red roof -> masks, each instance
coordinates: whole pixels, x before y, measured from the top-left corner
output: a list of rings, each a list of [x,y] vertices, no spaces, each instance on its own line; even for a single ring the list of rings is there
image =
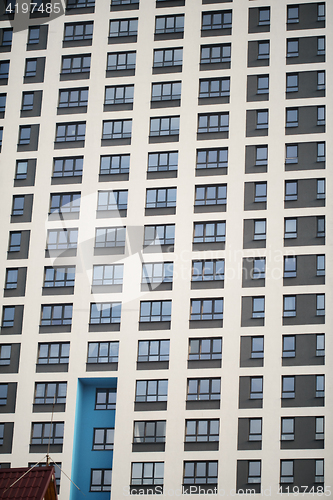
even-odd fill
[[[0,469],[0,497],[1,499],[44,500],[57,500],[56,485],[53,466],[35,467],[23,477],[22,477],[30,468],[22,468]]]

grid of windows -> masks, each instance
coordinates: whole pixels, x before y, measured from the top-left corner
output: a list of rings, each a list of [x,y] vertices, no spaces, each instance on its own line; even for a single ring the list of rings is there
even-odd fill
[[[109,37],[113,38],[114,37],[125,37],[137,35],[138,25],[138,21],[137,17],[132,19],[111,20],[110,22]]]
[[[184,30],[184,14],[178,15],[156,16],[155,21],[155,34],[178,33],[182,33]]]
[[[37,382],[35,386],[34,404],[57,404],[66,403],[67,382],[55,382],[43,383]]]
[[[221,242],[225,242],[226,230],[226,222],[208,222],[204,223],[196,222],[194,224],[194,228],[193,243],[204,243]]]
[[[83,171],[83,157],[65,157],[63,158],[54,158],[54,162],[52,176],[55,177],[72,177],[81,176]]]
[[[52,365],[57,364],[68,364],[69,360],[70,346],[69,342],[59,343],[41,343],[38,345],[37,364],[42,365],[48,364]]]
[[[189,347],[188,360],[207,360],[222,359],[222,337],[217,337],[215,338],[195,338],[189,339]]]
[[[96,389],[95,410],[114,410],[116,407],[116,388],[110,388],[106,389]]]
[[[88,342],[88,348],[87,363],[114,363],[118,362],[119,348],[119,341],[112,341],[108,342]]]
[[[64,422],[42,422],[38,423],[33,421],[32,425],[31,436],[31,445],[49,445],[63,444],[64,434]]]
[[[107,71],[134,70],[136,65],[136,51],[131,51],[129,52],[123,52],[109,53],[107,57]]]
[[[223,298],[215,299],[208,299],[191,299],[191,305],[190,320],[208,320],[223,319]]]
[[[44,267],[44,280],[43,287],[57,287],[74,286],[75,282],[75,270],[76,270],[75,266],[65,266],[63,267],[58,266],[54,267]]]
[[[141,362],[169,361],[169,356],[170,340],[140,340],[138,344],[138,356],[137,361]]]
[[[121,317],[121,302],[114,302],[112,303],[92,303],[90,311],[90,324],[103,324],[120,323]]]
[[[87,22],[83,23],[66,23],[64,29],[64,41],[72,41],[91,40],[93,36],[93,22]]]
[[[95,248],[104,248],[121,247],[125,247],[126,233],[126,227],[110,227],[108,228],[96,228],[95,243]]]
[[[219,419],[215,419],[205,420],[201,419],[199,420],[186,420],[185,425],[185,442],[214,442],[219,441]]]
[[[214,45],[205,45],[201,46],[201,50],[200,63],[204,65],[205,64],[230,63],[231,59],[231,44],[218,44]]]
[[[134,421],[134,428],[133,443],[146,443],[144,444],[153,443],[164,443],[166,438],[166,421],[162,420],[158,421]]]
[[[187,401],[220,400],[221,384],[221,378],[200,378],[196,379],[188,379],[187,394]]]
[[[136,380],[136,387],[135,402],[167,402],[168,386],[168,380]]]
[[[134,85],[119,85],[115,86],[105,87],[105,97],[104,104],[107,105],[126,104],[133,103],[134,97]]]

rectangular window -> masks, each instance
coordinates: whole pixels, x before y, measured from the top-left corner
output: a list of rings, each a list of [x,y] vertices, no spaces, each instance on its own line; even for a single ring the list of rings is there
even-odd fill
[[[19,134],[18,145],[26,145],[30,144],[31,134],[31,126],[20,126],[19,130]]]
[[[83,141],[85,140],[86,124],[85,122],[75,122],[71,123],[62,123],[56,124],[56,133],[55,142],[66,142]]]
[[[172,300],[163,300],[161,301],[140,301],[140,317],[139,322],[150,322],[171,321],[171,310]]]
[[[167,401],[168,385],[168,380],[136,380],[136,387],[135,402],[150,402]]]
[[[172,171],[172,170],[176,171],[178,168],[178,151],[167,151],[169,152],[164,152],[148,153],[148,169],[147,167],[148,172],[167,171]]]
[[[0,445],[1,447],[4,443],[4,436],[5,428],[5,424],[0,424]]]
[[[98,191],[98,197],[97,210],[100,211],[127,210],[128,190],[116,190],[114,191]]]
[[[34,96],[35,96],[34,92],[23,92],[22,97],[21,111],[28,111],[33,109],[34,101]]]
[[[169,224],[167,225],[154,225],[144,226],[144,246],[153,245],[173,245],[175,240],[175,224]]]
[[[284,259],[284,277],[287,278],[296,277],[297,275],[297,258],[293,256],[285,256]]]
[[[83,106],[88,106],[88,96],[89,88],[83,88],[81,89],[61,89],[59,92],[59,99],[58,108],[67,108]]]
[[[183,480],[184,486],[189,485],[199,485],[208,484],[212,489],[218,482],[218,461],[197,461],[193,462],[185,461],[184,464],[184,475]]]
[[[267,183],[265,182],[261,182],[259,183],[255,183],[255,196],[254,201],[257,202],[266,202],[267,200]]]
[[[259,460],[255,461],[249,461],[248,464],[248,474],[247,483],[250,484],[260,484],[261,482],[261,462],[262,461]]]
[[[293,441],[295,437],[294,430],[295,423],[295,419],[293,418],[282,418],[281,421],[281,440],[284,441]]]
[[[37,364],[40,365],[51,364],[49,365],[60,364],[69,364],[70,342],[65,343],[39,343],[38,346]]]
[[[108,53],[107,58],[107,71],[135,70],[136,64],[136,51],[130,51],[128,52],[124,52]]]
[[[83,23],[66,23],[64,30],[64,41],[75,41],[88,40],[92,40],[93,36],[93,22],[87,22]]]
[[[24,214],[24,207],[25,197],[23,196],[13,196],[12,211],[11,215],[16,216],[20,216]]]
[[[134,421],[134,428],[133,443],[142,443],[146,444],[151,443],[165,443],[166,437],[166,421],[160,420],[162,421]]]
[[[111,6],[123,5],[138,4],[139,4],[139,0],[111,0]]]
[[[83,171],[83,157],[64,157],[62,158],[54,158],[52,177],[56,178],[57,177],[70,177],[81,176]]]
[[[179,135],[179,128],[180,116],[170,116],[168,117],[164,117],[150,118],[150,130],[149,134],[151,137],[160,136],[164,136]]]
[[[325,71],[317,71],[317,90],[325,90]]]
[[[185,425],[185,442],[198,442],[196,443],[205,442],[219,442],[219,419],[215,419],[205,420],[201,419],[199,420],[186,420]]]
[[[262,441],[262,419],[260,418],[250,418],[249,421],[249,441]]]
[[[99,286],[118,285],[123,283],[123,272],[124,264],[110,264],[106,265],[93,265],[93,273],[92,286]]]
[[[188,379],[187,396],[187,401],[199,401],[216,400],[220,400],[221,380],[220,378],[199,378],[197,379]]]
[[[148,284],[163,283],[172,283],[173,279],[173,262],[157,262],[153,263],[142,263],[142,283]]]
[[[283,299],[283,317],[295,317],[296,315],[296,297],[295,295],[292,295],[288,296],[284,296]]]
[[[264,357],[264,337],[254,336],[255,337],[251,337],[251,358],[254,359],[263,359]]]
[[[317,334],[316,337],[316,356],[325,356],[325,334]]]
[[[231,44],[202,45],[201,47],[200,64],[208,64],[225,63],[229,63],[231,60]]]
[[[8,327],[12,327],[14,326],[15,310],[15,306],[3,306],[2,325],[3,328]]]
[[[258,166],[262,165],[267,166],[268,162],[268,146],[256,146],[256,156],[255,165]]]
[[[285,163],[288,164],[294,163],[298,163],[298,145],[293,145],[289,144],[291,145],[286,145],[286,156]]]
[[[265,316],[265,298],[263,297],[253,297],[252,300],[252,318],[264,318]]]
[[[324,483],[324,460],[322,459],[318,460],[315,460],[315,483]]]
[[[69,286],[73,287],[75,283],[75,266],[57,266],[53,267],[44,267],[44,281],[43,285],[45,288],[54,287],[65,287]]]
[[[256,128],[259,129],[264,129],[268,128],[268,110],[257,110],[256,115]]]
[[[118,363],[119,347],[119,341],[111,341],[109,342],[88,342],[88,348],[87,363]]]
[[[189,339],[189,347],[188,360],[207,360],[222,359],[222,340],[221,336],[216,338],[195,338]]]
[[[285,227],[284,238],[288,239],[293,238],[297,238],[297,219],[295,218],[293,219],[285,219]]]
[[[258,44],[258,54],[257,59],[260,60],[265,59],[269,59],[270,55],[270,42],[266,40],[264,41],[259,41]]]
[[[3,28],[2,33],[2,37],[1,46],[9,46],[9,48],[12,44],[13,28]]]
[[[14,269],[6,269],[6,275],[5,286],[5,290],[14,289],[18,288],[17,287],[18,281],[18,271],[17,267],[16,269],[12,268]]]
[[[121,155],[116,155],[100,156],[100,175],[124,174],[129,173],[130,161],[130,154],[119,154]]]
[[[114,410],[116,407],[116,388],[109,388],[105,389],[104,388],[100,389],[96,389],[95,410]]]
[[[225,242],[226,230],[226,224],[223,220],[223,222],[203,222],[205,223],[197,222],[194,223],[194,228],[193,243],[202,243],[221,242]]]
[[[50,208],[49,212],[50,214],[54,213],[58,213],[62,214],[67,213],[80,213],[80,208],[81,194],[80,192],[74,193],[70,193],[52,193],[50,197]]]
[[[146,208],[161,208],[176,207],[176,202],[177,188],[161,188],[157,189],[146,189]]]
[[[191,281],[215,281],[224,280],[224,276],[225,262],[223,258],[219,260],[204,260],[192,261],[192,276]]]
[[[6,94],[0,94],[0,112],[3,113],[5,112],[6,104]]]
[[[155,21],[155,34],[178,33],[184,32],[184,14],[179,15],[156,16]]]
[[[324,316],[325,314],[325,294],[317,294],[316,297],[316,304],[317,302],[316,311],[316,315],[319,316]]]
[[[78,229],[74,228],[70,228],[68,229],[62,229],[48,230],[47,239],[47,250],[64,250],[73,248],[77,248],[78,233]]]
[[[315,424],[315,439],[318,440],[324,440],[324,417],[316,417]]]
[[[270,25],[270,8],[268,7],[264,7],[260,8],[259,6],[258,11],[258,17],[259,17],[258,21],[258,25],[261,26]]]
[[[92,449],[96,451],[97,450],[113,450],[114,442],[114,428],[94,428],[93,433],[93,444]]]
[[[269,75],[261,75],[257,77],[257,94],[264,94],[269,93]]]
[[[318,106],[317,109],[317,126],[321,126],[325,125],[325,106]]]
[[[298,194],[298,182],[296,181],[285,181],[285,201],[293,201],[297,200]]]
[[[181,98],[181,81],[177,82],[153,83],[152,84],[152,91],[151,100],[154,101],[178,100]]]
[[[325,199],[325,179],[317,179],[317,199]]]
[[[254,258],[253,263],[252,275],[252,279],[265,279],[265,275],[266,259],[264,258]]]
[[[285,358],[291,358],[296,356],[296,339],[295,335],[284,335],[283,338],[283,344],[282,357]]]
[[[228,148],[221,148],[217,149],[207,149],[197,150],[197,154],[196,169],[224,168],[228,168]]]
[[[154,49],[153,67],[155,68],[164,67],[181,66],[183,61],[183,48],[172,48],[168,49]]]
[[[144,486],[151,485],[163,485],[164,479],[164,462],[132,462],[131,481],[132,486],[140,485]]]
[[[208,320],[223,319],[223,298],[219,298],[217,299],[191,299],[191,303],[190,320]]]
[[[121,319],[121,302],[108,303],[92,303],[90,313],[90,324],[107,324],[120,323]]]
[[[34,445],[52,445],[63,444],[64,430],[64,422],[42,422],[38,423],[34,422],[32,423],[31,438],[31,444]]]
[[[67,9],[84,8],[94,7],[95,5],[95,0],[67,0]]]
[[[317,237],[321,237],[321,238],[325,237],[325,217],[317,217]]]
[[[91,56],[90,54],[84,54],[86,55],[64,56],[63,55],[62,59],[61,75],[68,74],[74,74],[87,72],[88,73],[90,72]]]
[[[325,21],[325,3],[318,3],[317,6],[317,21]]]
[[[299,23],[299,7],[297,6],[287,6],[287,23]]]
[[[294,462],[289,460],[281,460],[281,468],[280,483],[284,484],[287,483],[292,484],[294,481]]]
[[[143,340],[138,342],[138,355],[137,362],[148,362],[169,361],[169,354],[170,340]]]
[[[316,375],[316,397],[325,397],[325,376],[323,375]]]
[[[298,57],[299,55],[299,40],[297,39],[287,39],[287,52],[286,57],[289,58],[294,57]]]
[[[8,61],[4,61],[0,62],[0,79],[8,79],[9,75],[9,70],[10,62]]]
[[[286,77],[286,92],[297,92],[298,90],[298,73],[294,73],[296,74],[287,74]]]
[[[35,384],[34,404],[66,404],[67,382],[59,382],[41,383],[39,382]]]
[[[263,397],[263,377],[250,377],[250,399],[262,399]]]
[[[111,492],[112,474],[112,469],[91,469],[90,492]]]
[[[1,344],[0,347],[0,366],[8,366],[10,365],[11,355],[11,345],[9,344]]]
[[[37,72],[37,59],[26,59],[25,70],[24,77],[32,77],[36,76]]]
[[[41,325],[44,326],[67,325],[72,325],[72,314],[73,304],[49,304],[47,305],[41,305]]]
[[[206,98],[225,97],[230,96],[230,76],[225,78],[205,79],[200,79],[199,84],[199,98]]]
[[[118,139],[131,138],[132,132],[132,119],[117,120],[103,121],[103,127],[102,138],[103,140],[108,139]]]
[[[221,132],[229,131],[229,114],[227,111],[226,113],[204,114],[199,114],[198,117],[198,131],[197,129],[198,134],[202,133],[206,133]]]
[[[256,240],[266,240],[266,219],[262,219],[258,220],[255,220],[254,223],[254,235],[253,239]]]
[[[22,180],[27,178],[28,165],[28,161],[26,160],[17,160],[16,164],[15,179],[16,180]]]
[[[8,388],[8,384],[0,384],[0,406],[4,406],[7,404]]]
[[[107,105],[126,104],[133,103],[134,97],[134,85],[118,85],[105,88],[105,97],[104,104]]]
[[[8,252],[19,252],[21,249],[21,241],[22,233],[20,232],[10,232],[9,239]]]
[[[112,20],[110,21],[109,36],[110,38],[119,37],[126,37],[133,36],[137,35],[138,27],[138,18],[133,18],[129,19],[124,19]]]
[[[125,246],[126,234],[126,227],[110,227],[108,228],[96,228],[95,241],[95,248],[104,248],[123,247]]]
[[[206,30],[227,29],[232,27],[232,10],[228,11],[224,11],[202,12],[202,24],[201,29],[205,31]]]
[[[293,376],[283,376],[282,379],[282,398],[285,399],[291,399],[295,398],[295,377]]]
[[[325,55],[325,38],[324,36],[322,37],[317,37],[317,55]]]

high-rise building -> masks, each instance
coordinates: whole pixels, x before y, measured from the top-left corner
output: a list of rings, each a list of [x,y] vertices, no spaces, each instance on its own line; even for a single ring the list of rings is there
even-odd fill
[[[278,498],[293,494],[330,496],[333,479],[333,433],[329,418],[332,407],[332,311],[324,306],[332,303],[332,288],[324,270],[332,268],[332,215],[325,192],[333,183],[331,170],[332,94],[324,85],[332,76],[332,1],[284,0],[94,0],[41,1],[1,0],[0,23],[1,242],[0,251],[2,295],[0,345],[0,466],[26,467],[49,458],[55,464],[60,500],[81,500],[82,494],[60,471],[60,467],[90,500],[119,500],[130,495],[163,494],[165,498],[210,493],[216,498],[252,493]]]

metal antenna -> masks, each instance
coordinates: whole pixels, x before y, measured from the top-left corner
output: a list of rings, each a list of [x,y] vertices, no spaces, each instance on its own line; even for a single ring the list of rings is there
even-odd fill
[[[53,465],[55,465],[70,481],[84,496],[86,496],[82,491],[71,479],[58,465],[57,463],[53,461],[52,457],[48,457],[52,460]]]
[[[31,467],[23,474],[13,483],[5,490],[4,491],[2,495],[7,491],[19,481],[26,475],[34,468],[46,458],[46,454],[42,459]]]
[[[46,458],[46,466],[48,466],[50,461],[49,460],[50,457],[49,456],[50,444],[52,428],[54,412],[54,408],[56,395],[56,389],[55,387],[52,410],[50,427],[48,443]]]

